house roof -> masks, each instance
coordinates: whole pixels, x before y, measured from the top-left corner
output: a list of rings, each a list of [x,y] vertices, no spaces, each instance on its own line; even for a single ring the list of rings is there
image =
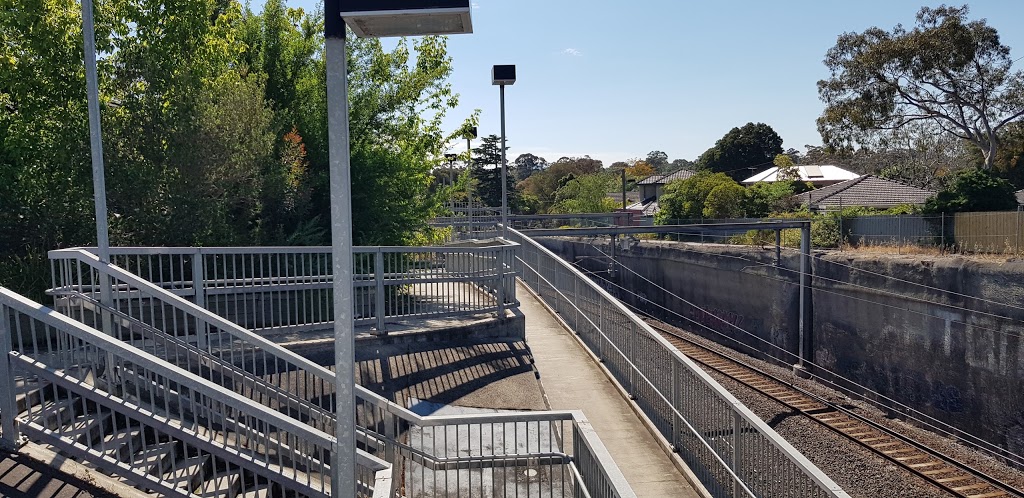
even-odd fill
[[[686,179],[692,177],[696,172],[682,168],[671,173],[663,175],[655,174],[637,182],[638,185],[649,185],[666,184],[672,181]]]
[[[833,165],[797,165],[796,167],[799,173],[801,181],[814,183],[825,182],[834,183],[853,179],[859,176],[857,174]],[[747,179],[742,181],[743,184],[752,184],[760,182],[774,182],[779,181],[778,176],[779,167],[772,167]]]
[[[638,202],[627,206],[626,210],[637,210],[642,211],[642,216],[654,216],[660,208],[656,200],[646,199],[644,201]]]
[[[812,204],[819,207],[839,208],[845,206],[857,206],[881,208],[886,208],[904,204],[910,204],[919,205],[924,203],[934,192],[895,181],[885,179],[872,175],[867,175],[800,194],[795,197],[800,204]]]
[[[1024,189],[1017,191],[1015,194],[1017,201],[1019,204],[1024,205]]]

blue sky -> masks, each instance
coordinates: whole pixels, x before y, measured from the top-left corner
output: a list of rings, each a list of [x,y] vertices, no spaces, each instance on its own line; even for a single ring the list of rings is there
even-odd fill
[[[495,64],[517,64],[517,83],[506,90],[507,131],[510,160],[527,151],[553,161],[562,156],[589,155],[606,163],[644,156],[651,150],[665,151],[671,159],[694,159],[732,128],[752,121],[770,124],[784,140],[784,146],[802,150],[805,144],[820,144],[814,121],[822,111],[815,82],[829,75],[821,61],[840,33],[876,26],[889,30],[898,23],[911,26],[923,0],[793,0],[770,2],[762,0],[618,0],[474,0],[474,34],[450,37],[449,50],[454,62],[453,87],[461,96],[461,107],[449,112],[448,126],[453,129],[475,109],[482,109],[480,135],[500,134],[499,89],[490,85],[490,67]],[[1024,57],[1024,36],[1019,27],[1024,15],[1024,3],[1019,0],[970,1],[971,18],[986,18],[999,32],[1014,58]],[[310,9],[319,4],[316,0],[289,0],[289,6]]]

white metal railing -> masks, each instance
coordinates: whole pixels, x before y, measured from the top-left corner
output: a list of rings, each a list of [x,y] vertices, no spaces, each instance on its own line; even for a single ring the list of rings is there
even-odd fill
[[[217,496],[234,491],[240,494],[273,486],[300,497],[330,497],[329,458],[335,438],[293,418],[260,405],[231,390],[221,387],[152,355],[0,287],[0,413],[3,441],[16,447],[22,435],[48,445],[149,490],[175,496]],[[390,485],[391,465],[360,450],[357,460],[361,497],[381,497],[379,486]]]
[[[625,391],[629,393],[667,443],[673,447],[713,496],[750,496],[847,497],[841,488],[705,372],[675,348],[617,300],[572,266],[528,237],[510,228],[509,238],[518,243],[517,268],[523,281],[569,325]]]
[[[334,432],[334,416],[328,403],[333,395],[333,373],[303,358],[189,302],[174,293],[115,266],[102,263],[90,252],[80,251],[59,260],[57,281],[74,284],[55,287],[54,295],[69,314],[90,323],[102,322],[104,314],[115,336],[165,357],[211,382],[226,384],[265,406],[290,414],[328,435]],[[538,412],[526,414],[459,417],[421,417],[357,385],[357,437],[363,448],[403,469],[401,484],[409,497],[416,488],[429,495],[454,482],[476,481],[476,485],[493,486],[496,473],[512,477],[525,471],[540,472],[544,478],[533,483],[519,475],[526,490],[543,486],[547,496],[566,496],[574,491],[589,490],[589,496],[633,496],[614,463],[581,414],[570,412]],[[105,278],[110,281],[112,302],[105,306],[75,289],[91,290]],[[455,490],[445,489],[449,496],[459,496]]]
[[[120,247],[110,249],[112,263],[245,328],[268,333],[329,329],[333,323],[332,294],[332,270],[329,247],[244,247],[204,248]],[[388,320],[461,316],[504,311],[517,305],[511,262],[514,249],[509,243],[485,246],[457,247],[358,247],[354,249],[353,296],[353,314],[356,324],[373,326],[377,333],[386,333]],[[91,247],[50,251],[50,257],[55,265],[81,251],[96,253]],[[58,289],[63,283],[56,279],[52,285]]]

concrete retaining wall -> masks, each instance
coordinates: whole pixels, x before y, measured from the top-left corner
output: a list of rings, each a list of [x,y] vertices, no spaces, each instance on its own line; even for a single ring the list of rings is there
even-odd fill
[[[865,255],[837,252],[815,254],[810,335],[811,360],[822,367],[1019,454],[1024,452],[1024,349],[1024,262],[979,262],[956,258]],[[799,291],[797,273],[800,263],[794,251],[784,251],[780,268],[774,267],[774,249],[645,241],[631,248],[617,247],[616,259],[638,274],[620,269],[612,281],[636,292],[640,297],[616,294],[663,319],[734,347],[733,339],[758,347],[761,355],[786,356],[776,348],[797,352]],[[591,271],[608,272],[610,246],[587,240],[540,239],[546,247]],[[677,298],[657,290],[657,285],[665,288]]]

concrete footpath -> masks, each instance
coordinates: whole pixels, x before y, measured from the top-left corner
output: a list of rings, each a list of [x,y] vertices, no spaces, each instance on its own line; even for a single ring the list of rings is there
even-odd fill
[[[518,283],[517,294],[521,302],[520,310],[526,317],[526,335],[550,408],[554,410],[582,410],[595,429],[636,494],[640,497],[700,497],[682,475],[606,376],[576,341],[534,296],[526,287]]]

